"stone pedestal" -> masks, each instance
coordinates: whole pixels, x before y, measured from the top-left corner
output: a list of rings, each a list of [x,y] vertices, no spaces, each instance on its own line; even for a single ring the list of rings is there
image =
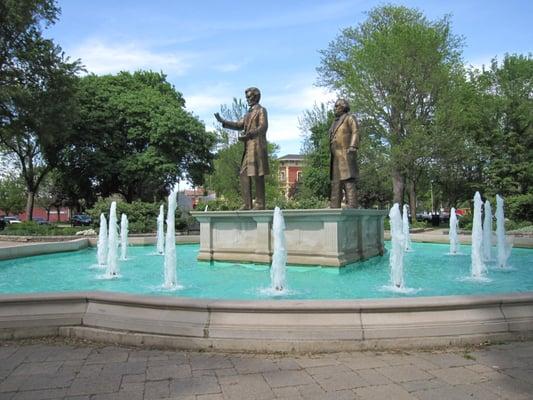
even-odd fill
[[[283,210],[286,227],[285,234],[286,235],[289,264],[303,264],[339,267],[384,253],[384,233],[383,222],[387,212],[383,210],[359,209],[315,209],[311,210]],[[230,211],[196,212],[191,213],[200,223],[200,248],[198,260],[209,261],[238,261],[264,263],[271,263],[273,250],[273,237],[271,232],[273,216],[273,210],[254,211]]]

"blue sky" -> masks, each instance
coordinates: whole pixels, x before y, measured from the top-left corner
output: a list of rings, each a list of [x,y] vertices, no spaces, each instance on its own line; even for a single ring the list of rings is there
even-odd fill
[[[269,128],[267,139],[280,145],[279,156],[300,151],[302,136],[298,126],[298,118],[315,103],[331,102],[336,95],[316,86],[316,68],[320,62],[319,50],[327,48],[343,28],[357,25],[366,18],[365,12],[384,3],[379,1],[304,1],[300,0],[230,1],[162,1],[62,0],[58,2],[62,10],[59,22],[46,31],[46,36],[53,38],[71,58],[81,58],[89,71],[98,74],[115,73],[122,70],[150,69],[168,74],[168,80],[184,95],[188,109],[200,118],[210,130],[217,124],[212,114],[219,110],[221,104],[230,104],[233,97],[244,98],[243,89],[255,85],[262,90],[262,103],[269,112]],[[467,64],[481,66],[497,56],[500,60],[505,52],[526,54],[532,51],[533,33],[531,18],[533,14],[533,0],[486,1],[452,0],[445,1],[427,0],[423,1],[392,1],[388,3],[417,8],[432,20],[451,13],[453,32],[465,38],[464,59]]]

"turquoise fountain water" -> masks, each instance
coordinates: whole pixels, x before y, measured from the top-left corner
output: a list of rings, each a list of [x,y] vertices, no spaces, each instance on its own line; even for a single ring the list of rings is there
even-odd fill
[[[490,279],[483,281],[469,279],[471,263],[470,256],[471,246],[462,245],[461,254],[449,256],[449,244],[412,243],[413,252],[403,254],[405,282],[416,291],[408,293],[391,290],[389,259],[390,243],[386,242],[387,252],[384,256],[375,258],[340,269],[332,268],[288,266],[286,272],[287,288],[281,295],[273,296],[271,289],[270,265],[196,262],[199,245],[177,245],[176,250],[179,255],[176,262],[182,288],[178,290],[165,290],[162,286],[163,276],[162,257],[157,255],[156,246],[129,246],[128,261],[119,261],[121,279],[103,279],[101,270],[96,263],[96,248],[90,248],[85,250],[0,261],[0,294],[27,293],[93,291],[107,291],[151,295],[225,299],[351,299],[489,294],[533,291],[533,249],[514,248],[507,263],[511,268],[503,269],[490,264],[486,274]]]

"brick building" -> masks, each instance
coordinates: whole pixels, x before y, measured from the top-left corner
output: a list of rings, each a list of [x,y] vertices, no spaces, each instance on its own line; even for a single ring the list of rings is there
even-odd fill
[[[304,156],[296,154],[288,154],[278,159],[279,165],[279,175],[280,187],[287,199],[293,197],[302,178],[302,173]]]

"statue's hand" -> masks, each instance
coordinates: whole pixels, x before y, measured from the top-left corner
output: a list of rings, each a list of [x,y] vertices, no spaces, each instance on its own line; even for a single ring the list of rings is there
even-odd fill
[[[243,141],[243,142],[247,140],[249,138],[245,135],[239,135],[238,138],[239,141]]]
[[[356,153],[357,149],[357,148],[353,146],[349,146],[348,148],[348,152],[351,153]]]
[[[218,112],[214,114],[214,115],[218,122],[223,123],[224,120],[223,119]]]

